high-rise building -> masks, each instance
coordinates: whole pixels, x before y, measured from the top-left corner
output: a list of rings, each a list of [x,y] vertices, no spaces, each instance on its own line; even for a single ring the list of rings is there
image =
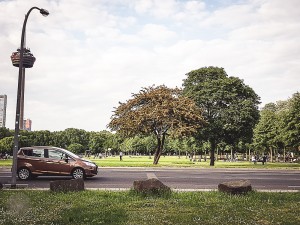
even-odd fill
[[[29,119],[27,119],[23,121],[23,127],[24,125],[23,130],[31,131],[32,121]]]
[[[0,95],[0,127],[5,127],[6,119],[6,115],[7,99],[7,95]]]

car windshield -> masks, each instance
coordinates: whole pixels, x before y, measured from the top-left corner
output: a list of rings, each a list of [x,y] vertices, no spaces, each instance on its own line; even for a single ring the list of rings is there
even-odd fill
[[[61,149],[70,156],[74,158],[80,158],[80,157],[73,153],[65,149]]]

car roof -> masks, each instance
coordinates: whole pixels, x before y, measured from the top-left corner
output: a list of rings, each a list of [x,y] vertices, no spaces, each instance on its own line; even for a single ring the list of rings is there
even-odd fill
[[[25,149],[38,148],[52,148],[52,146],[30,146],[28,147],[23,147],[20,149]]]
[[[38,149],[56,149],[65,150],[63,149],[58,147],[48,146],[32,146],[28,147],[24,147],[20,148],[20,150],[33,149],[33,148]]]

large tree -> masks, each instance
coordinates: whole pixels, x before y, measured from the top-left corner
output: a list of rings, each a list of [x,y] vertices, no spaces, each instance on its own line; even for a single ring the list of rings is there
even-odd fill
[[[285,143],[292,148],[300,150],[300,93],[298,92],[293,95],[293,96],[289,101],[288,107],[288,111],[287,112],[283,118],[283,124],[285,124],[282,131],[284,134]]]
[[[272,151],[272,149],[278,146],[280,134],[279,119],[277,111],[277,106],[273,103],[269,103],[264,106],[260,112],[260,118],[259,123],[255,126],[254,133],[254,138],[253,143],[256,149],[262,153],[266,151]]]
[[[138,94],[133,94],[131,99],[124,103],[119,103],[119,106],[115,110],[110,122],[108,126],[111,130],[116,131],[128,137],[138,135],[136,134],[149,135],[155,135],[157,142],[157,147],[154,156],[153,164],[157,164],[162,153],[165,140],[167,135],[171,135],[175,137],[178,137],[193,133],[205,122],[202,117],[200,108],[195,105],[194,101],[182,95],[182,91],[178,88],[172,89],[162,85],[157,87],[153,86],[140,90]]]
[[[189,72],[183,84],[185,95],[192,98],[198,106],[204,110],[203,114],[204,118],[208,123],[199,133],[199,138],[209,141],[211,146],[210,159],[210,165],[214,167],[214,158],[216,145],[222,141],[234,146],[241,140],[245,142],[250,142],[253,134],[253,129],[259,118],[259,109],[258,111],[259,98],[252,88],[244,84],[243,80],[236,77],[229,77],[223,68],[213,67],[205,67]]]

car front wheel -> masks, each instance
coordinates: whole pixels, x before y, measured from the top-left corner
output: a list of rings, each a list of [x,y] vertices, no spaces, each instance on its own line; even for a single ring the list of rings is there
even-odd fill
[[[19,169],[17,175],[18,173],[18,178],[22,180],[28,180],[30,178],[31,174],[30,170],[27,168],[21,168]]]
[[[84,170],[80,168],[75,168],[72,173],[72,177],[75,179],[79,179],[82,178],[83,179],[85,175],[84,172]]]

